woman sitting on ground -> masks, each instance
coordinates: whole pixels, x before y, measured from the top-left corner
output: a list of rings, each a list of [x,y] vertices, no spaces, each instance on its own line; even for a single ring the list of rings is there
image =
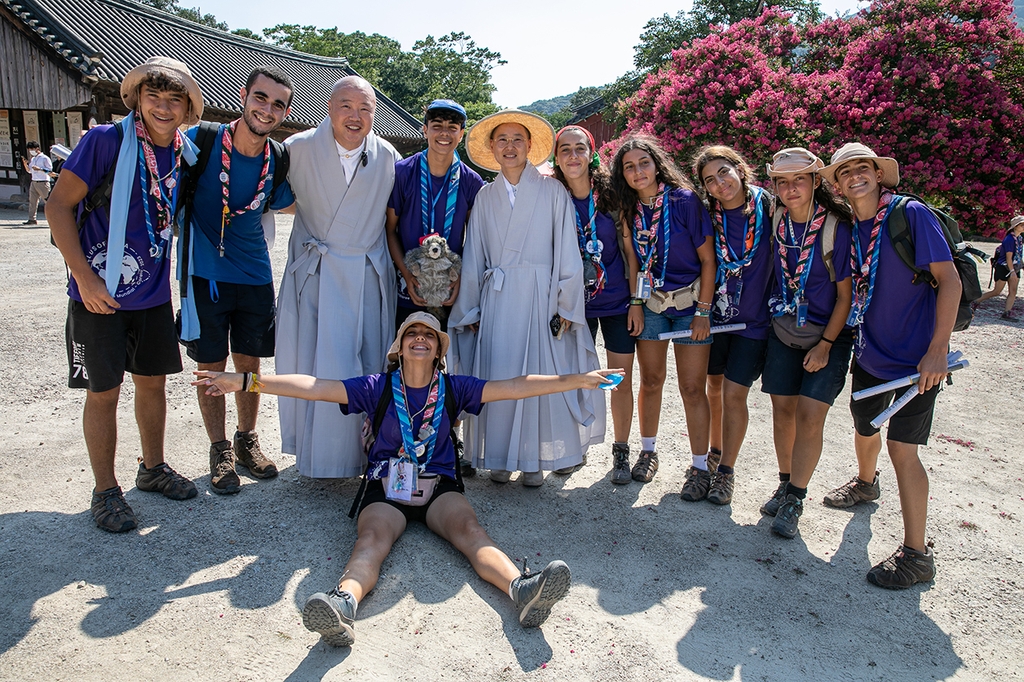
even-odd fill
[[[354,641],[354,621],[359,600],[375,586],[381,565],[410,520],[419,520],[465,555],[479,576],[511,596],[522,627],[537,627],[546,620],[553,605],[568,593],[571,572],[565,562],[553,561],[538,574],[522,574],[483,529],[465,497],[455,470],[456,458],[451,438],[451,419],[464,411],[478,415],[483,403],[600,387],[618,369],[563,376],[529,375],[501,381],[486,381],[470,376],[450,376],[443,372],[450,339],[434,316],[418,311],[404,321],[388,353],[389,372],[339,381],[303,375],[266,376],[198,371],[194,385],[207,387],[209,396],[244,390],[305,399],[339,403],[342,412],[375,415],[385,390],[393,394],[368,455],[367,484],[359,509],[356,542],[338,586],[329,593],[318,593],[308,597],[303,610],[303,624],[332,646],[351,646]]]

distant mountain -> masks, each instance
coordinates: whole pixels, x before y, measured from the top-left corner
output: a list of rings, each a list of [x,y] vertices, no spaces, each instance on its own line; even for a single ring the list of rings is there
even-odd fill
[[[569,105],[575,93],[550,99],[538,100],[530,104],[518,107],[522,110],[528,111],[544,115],[549,115],[560,111]]]

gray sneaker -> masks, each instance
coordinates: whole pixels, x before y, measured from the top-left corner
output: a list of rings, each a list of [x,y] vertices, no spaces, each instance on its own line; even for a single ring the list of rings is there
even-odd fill
[[[632,479],[629,458],[629,444],[615,443],[612,448],[613,462],[613,468],[611,476],[611,482],[620,485],[630,483]]]
[[[525,573],[512,582],[511,593],[520,624],[526,628],[538,627],[549,617],[552,606],[568,594],[571,581],[571,574],[568,566],[563,561],[552,561],[540,573],[534,574]]]
[[[934,554],[931,547],[926,547],[926,551],[922,553],[902,545],[899,549],[890,557],[872,568],[866,576],[868,581],[877,586],[892,590],[906,589],[917,583],[924,582],[931,582],[935,575]]]
[[[221,494],[237,494],[240,490],[240,479],[235,470],[235,460],[231,442],[225,440],[220,442],[211,444],[210,450],[211,488],[214,493]]]
[[[303,624],[309,631],[319,633],[326,644],[337,647],[351,647],[355,640],[354,629],[355,608],[352,595],[336,588],[329,593],[317,593],[310,596],[305,603],[302,614]]]
[[[779,508],[771,525],[771,531],[777,535],[786,538],[793,538],[797,535],[799,517],[803,514],[803,500],[792,494],[787,494],[783,503]]]
[[[194,498],[197,494],[197,490],[193,482],[173,470],[165,462],[148,469],[140,462],[137,474],[136,487],[140,490],[148,492],[160,492],[166,497],[173,500],[184,500]]]
[[[716,472],[713,478],[710,489],[707,495],[707,500],[718,505],[726,505],[730,504],[733,496],[735,473],[728,473]]]
[[[693,466],[691,466],[681,492],[681,499],[693,502],[702,500],[706,498],[712,482],[712,475],[710,471],[701,470]]]
[[[877,500],[880,496],[879,471],[877,471],[871,484],[864,483],[856,475],[847,483],[826,494],[823,499],[823,504],[835,508],[848,508],[859,503]]]
[[[132,509],[125,500],[120,485],[104,491],[93,491],[91,503],[91,511],[95,522],[98,527],[104,530],[115,533],[127,532],[137,527],[137,519]]]
[[[760,509],[761,513],[768,516],[775,516],[786,497],[786,492],[787,482],[783,481],[779,485],[777,489],[773,494],[771,498],[762,505]]]

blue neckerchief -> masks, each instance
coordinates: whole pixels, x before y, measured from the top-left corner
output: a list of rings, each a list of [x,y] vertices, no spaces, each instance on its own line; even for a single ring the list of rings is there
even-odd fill
[[[791,299],[787,296],[789,287],[787,287],[785,273],[780,270],[779,275],[783,306],[782,310],[774,316],[780,316],[786,314],[792,314],[796,308],[796,301],[804,298],[806,286],[813,263],[814,256],[817,245],[817,239],[815,243],[811,245],[808,256],[807,266],[802,274],[798,283],[798,288]],[[793,245],[784,241],[785,246],[802,249],[802,242],[806,237],[813,224],[814,216],[817,211],[816,206],[810,221],[804,224],[804,233],[800,243],[797,242],[788,212],[784,215],[785,230],[783,234],[788,236]],[[787,259],[780,262],[781,270],[789,270],[787,252]],[[799,250],[797,256],[799,261]]]
[[[588,196],[587,221],[585,225],[578,210],[575,210],[578,240],[582,258],[586,259],[592,256],[600,257],[599,244],[595,222],[596,213],[594,197],[592,189]],[[587,251],[586,246],[588,239],[592,245],[593,252],[592,254]]]
[[[880,226],[879,233],[874,246],[869,272],[868,290],[862,305],[858,305],[856,294],[847,323],[848,326],[858,326],[863,323],[864,317],[872,299],[877,277],[877,271],[883,237],[883,232],[887,229],[886,224],[892,209],[897,204],[897,199],[895,195],[888,205]],[[859,226],[855,225],[853,231],[853,246],[855,259],[853,264],[859,272],[865,260],[865,255],[862,251]]]
[[[150,212],[149,192],[149,173],[147,169],[142,146],[138,144],[138,162],[140,178],[140,187],[142,191],[144,214],[150,245],[149,255],[158,261],[164,256],[166,246],[170,240],[169,235],[165,241],[163,234],[156,235]],[[169,197],[163,183],[158,182],[157,187],[160,197],[170,208],[171,216],[174,216],[179,185],[178,179],[180,168],[172,168],[171,177],[174,181],[174,186]],[[173,144],[172,140],[172,163],[174,163]]]
[[[443,228],[441,234],[447,241],[450,237],[454,216],[461,172],[461,163],[459,155],[455,151],[453,161],[446,172],[444,181],[437,196],[429,199],[431,192],[431,176],[428,165],[426,152],[421,152],[420,169],[421,204],[422,224],[422,236],[426,236],[437,232],[434,226],[435,212],[436,205],[446,185],[448,187]]]
[[[193,294],[180,299],[181,323],[180,339],[184,341],[192,341],[200,338],[200,324],[195,302],[194,287],[194,280],[191,272],[182,273],[182,252],[183,240],[178,239],[177,249],[177,274],[176,279],[180,280],[185,276],[189,277],[188,290]],[[196,165],[199,149],[188,135],[183,135],[182,160],[191,166]],[[189,240],[189,263],[194,264],[194,250],[195,238]]]
[[[669,255],[670,235],[671,228],[670,221],[670,200],[669,193],[672,187],[666,187],[664,191],[661,220],[660,220],[663,232],[663,243],[661,277],[652,282],[652,289],[659,289],[663,286],[667,270],[667,263]],[[650,273],[650,266],[659,245],[655,244],[650,250],[641,266],[641,272]],[[649,226],[644,211],[640,210],[639,217],[644,231],[650,235],[659,226]],[[639,244],[634,230],[633,238],[634,244],[639,252]]]
[[[134,125],[136,112],[132,111],[122,121],[115,124],[122,127],[121,142],[117,158],[110,199],[105,280],[106,287],[111,297],[116,297],[116,293],[121,277],[120,262],[123,258],[125,248],[128,210],[135,176],[134,172],[138,164],[138,144]]]
[[[432,458],[441,424],[441,420],[444,410],[445,385],[444,376],[439,370],[435,370],[435,379],[437,383],[437,395],[430,431],[423,440],[416,441],[412,432],[412,420],[401,379],[401,370],[392,373],[391,388],[395,403],[396,411],[399,421],[404,451],[407,457],[418,466],[420,472],[424,471]],[[421,462],[417,454],[417,446],[423,446],[423,458]],[[430,400],[430,388],[428,384],[427,402]]]
[[[756,186],[750,188],[753,194],[755,215],[754,242],[750,251],[741,260],[737,258],[729,242],[727,232],[727,219],[725,209],[722,209],[723,240],[732,262],[726,262],[719,246],[716,241],[716,252],[718,252],[716,279],[716,285],[721,286],[725,281],[728,274],[736,272],[750,264],[757,251],[763,231],[763,224],[764,210],[761,199],[762,189]]]

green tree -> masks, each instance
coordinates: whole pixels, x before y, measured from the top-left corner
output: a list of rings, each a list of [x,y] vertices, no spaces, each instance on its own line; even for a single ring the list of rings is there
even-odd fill
[[[506,64],[499,53],[477,45],[470,36],[462,32],[454,32],[437,39],[429,35],[413,45],[412,52],[418,59],[427,88],[420,102],[421,108],[435,98],[448,98],[456,100],[467,107],[467,115],[471,106],[477,116],[474,120],[498,110],[491,100],[496,87],[490,82],[491,71],[495,66]]]
[[[139,0],[144,4],[159,10],[164,11],[190,21],[216,29],[223,31],[228,31],[228,24],[222,21],[218,21],[214,15],[209,13],[203,14],[199,7],[189,8],[181,7],[176,0]]]
[[[230,31],[232,34],[251,39],[259,42],[263,42],[263,36],[247,28],[241,28]]]

